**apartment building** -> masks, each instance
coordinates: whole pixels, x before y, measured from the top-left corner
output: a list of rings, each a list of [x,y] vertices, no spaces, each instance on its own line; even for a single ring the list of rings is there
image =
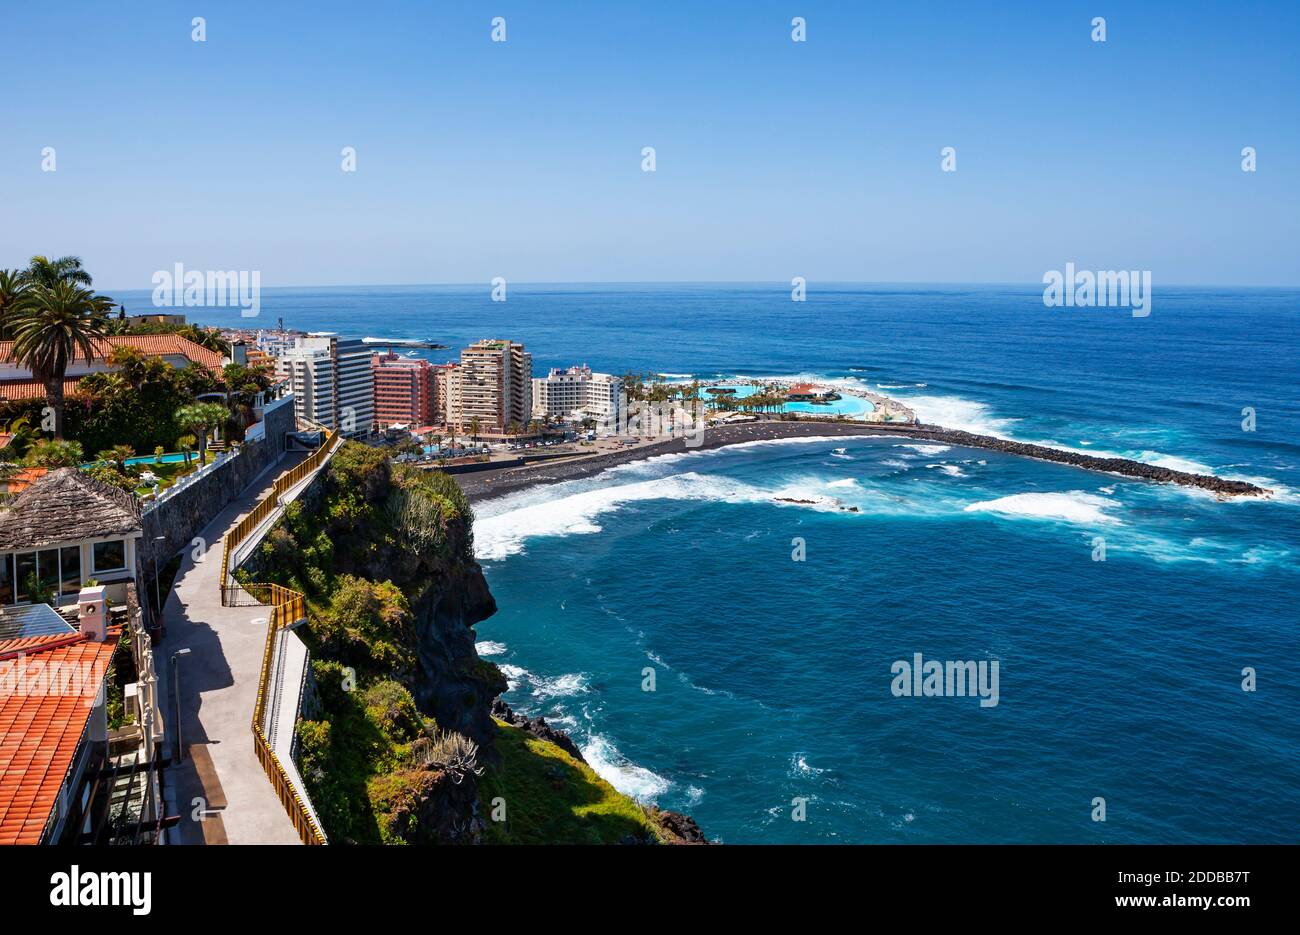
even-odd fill
[[[502,435],[509,431],[511,424],[526,426],[531,417],[533,407],[532,400],[531,354],[520,344],[507,340],[480,340],[462,351],[459,365],[448,371],[448,422],[462,432],[471,430],[477,419],[479,434]]]
[[[374,371],[371,363],[372,351],[359,339],[344,339],[333,333],[317,332],[297,339],[296,343],[277,358],[277,375],[290,381],[295,400],[295,415],[300,422],[336,430],[347,436],[359,436],[372,432],[375,420]]]
[[[431,363],[424,359],[404,357],[390,351],[385,353],[374,353],[371,359],[374,381],[374,403],[375,421],[381,429],[397,423],[413,427],[443,421],[437,414],[436,403],[435,369]]]
[[[609,374],[594,372],[586,365],[563,368],[553,368],[547,376],[533,379],[533,412],[535,416],[565,416],[588,417],[611,423],[617,421],[622,387],[621,380]]]

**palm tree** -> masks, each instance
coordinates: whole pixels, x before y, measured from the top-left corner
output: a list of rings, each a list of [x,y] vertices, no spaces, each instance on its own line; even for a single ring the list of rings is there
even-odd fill
[[[12,340],[14,330],[14,320],[19,310],[30,298],[30,284],[22,270],[0,270],[0,340]]]
[[[23,275],[34,285],[51,287],[59,283],[65,283],[89,288],[93,283],[92,277],[83,267],[81,259],[75,256],[66,256],[52,260],[44,256],[35,256],[30,259],[28,268]]]
[[[101,450],[97,456],[100,461],[111,462],[120,473],[126,474],[126,461],[135,455],[135,451],[130,445],[119,444],[107,449]]]
[[[28,416],[24,415],[12,419],[2,427],[0,431],[12,436],[7,446],[5,446],[4,453],[11,456],[15,459],[20,460],[39,437],[38,433],[32,429]]]
[[[520,424],[516,421],[511,421],[507,430],[513,437],[514,447],[518,448],[519,442]]]
[[[196,438],[190,434],[183,434],[177,438],[177,444],[184,456],[184,462],[187,470],[190,462],[190,456],[196,443]]]
[[[207,437],[210,430],[225,424],[230,419],[230,412],[225,406],[215,403],[192,403],[178,409],[175,414],[176,423],[184,430],[195,433],[198,437],[200,464],[204,464],[206,460]]]
[[[56,439],[62,439],[64,402],[63,383],[67,369],[80,352],[89,366],[95,354],[95,342],[105,334],[103,315],[111,306],[111,299],[68,281],[60,281],[50,285],[39,284],[31,288],[29,299],[20,304],[14,317],[15,331],[14,360],[31,369],[33,377],[45,384],[48,401],[54,412],[53,432]]]
[[[27,453],[24,460],[28,465],[52,468],[78,466],[84,459],[82,447],[77,441],[66,441],[57,439],[40,439]]]
[[[474,416],[471,420],[470,426],[474,442],[477,446],[479,432],[481,427],[481,422],[480,417]]]

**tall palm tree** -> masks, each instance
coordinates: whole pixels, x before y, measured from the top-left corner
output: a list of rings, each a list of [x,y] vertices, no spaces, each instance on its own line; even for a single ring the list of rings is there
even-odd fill
[[[89,366],[95,354],[95,342],[105,334],[103,314],[111,307],[111,300],[71,282],[57,282],[51,286],[40,284],[31,287],[30,298],[20,305],[14,317],[15,331],[14,360],[31,369],[33,377],[45,384],[48,401],[54,413],[54,438],[62,439],[64,402],[63,381],[68,367],[80,352]]]
[[[179,426],[185,431],[192,432],[198,436],[200,466],[205,463],[208,433],[212,429],[223,425],[230,419],[231,413],[224,405],[213,403],[194,403],[180,407],[174,415]]]
[[[81,258],[74,256],[66,256],[51,260],[44,256],[35,256],[30,259],[28,268],[23,275],[34,285],[51,287],[59,283],[67,283],[88,288],[93,284],[92,276],[83,268]]]
[[[15,318],[20,308],[30,300],[30,284],[24,271],[14,270],[0,270],[0,340],[9,340],[13,339]]]
[[[479,432],[481,427],[481,420],[479,416],[475,416],[471,419],[470,426],[474,442],[477,446]]]

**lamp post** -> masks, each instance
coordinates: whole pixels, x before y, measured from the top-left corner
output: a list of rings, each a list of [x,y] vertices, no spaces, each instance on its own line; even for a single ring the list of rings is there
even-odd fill
[[[153,558],[155,593],[155,612],[158,618],[161,618],[162,613],[162,609],[160,601],[160,591],[157,555],[157,546],[153,551]],[[166,541],[166,536],[156,536],[152,539],[155,543],[163,541]]]
[[[176,700],[176,748],[172,756],[173,764],[177,764],[183,760],[182,730],[181,721],[181,694],[177,662],[178,657],[190,654],[190,648],[181,648],[171,655],[172,682]]]

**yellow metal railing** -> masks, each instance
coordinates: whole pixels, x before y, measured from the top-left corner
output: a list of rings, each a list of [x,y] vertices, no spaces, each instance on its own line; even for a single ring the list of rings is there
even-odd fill
[[[252,724],[256,755],[295,828],[304,844],[326,844],[325,837],[270,745],[263,724],[271,677],[276,637],[279,631],[306,616],[305,598],[301,593],[278,584],[232,584],[230,577],[230,557],[233,550],[243,543],[278,506],[282,496],[328,460],[341,440],[337,433],[329,432],[320,447],[310,456],[276,479],[270,492],[224,536],[221,572],[222,605],[236,605],[241,595],[251,599],[251,603],[269,606],[271,610]]]

